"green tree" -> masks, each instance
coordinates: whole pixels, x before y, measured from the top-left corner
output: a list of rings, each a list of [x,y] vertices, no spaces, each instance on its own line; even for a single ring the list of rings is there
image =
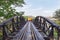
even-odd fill
[[[60,9],[59,9],[57,10],[56,10],[54,14],[55,14],[54,17],[54,18],[59,19],[54,21],[59,25],[60,25]]]
[[[7,19],[13,16],[14,16],[15,13],[18,14],[14,11],[17,11],[10,6],[12,5],[16,6],[14,7],[18,6],[22,7],[23,5],[24,4],[25,4],[24,0],[0,0],[0,17],[2,17],[2,16]]]
[[[24,14],[24,12],[16,12],[16,15],[20,16]]]
[[[59,20],[60,18],[60,9],[58,10],[56,10],[55,13],[54,17],[58,18]]]

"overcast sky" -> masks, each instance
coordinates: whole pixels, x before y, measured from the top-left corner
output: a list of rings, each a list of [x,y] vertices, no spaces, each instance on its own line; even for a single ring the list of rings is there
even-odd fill
[[[22,7],[16,7],[17,11],[25,11],[25,14],[24,15],[36,16],[40,15],[38,16],[53,16],[54,11],[58,9],[60,9],[60,0],[25,0],[26,5],[23,6],[25,7],[20,8]]]

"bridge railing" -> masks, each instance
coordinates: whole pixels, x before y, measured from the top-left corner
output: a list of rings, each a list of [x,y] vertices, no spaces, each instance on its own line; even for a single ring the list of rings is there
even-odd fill
[[[35,18],[35,22],[37,23],[34,23],[38,25],[37,26],[47,35],[47,39],[48,38],[51,40],[60,40],[60,26],[59,26],[55,23],[47,18],[40,16],[39,16]]]
[[[23,17],[20,16],[15,16],[15,17],[13,17],[0,24],[0,33],[1,35],[0,36],[2,37],[0,38],[1,40],[9,40],[10,37],[12,37],[17,34],[16,33],[18,32],[18,30],[20,30],[23,26],[20,26],[25,24],[25,20],[22,20],[22,19],[24,19]],[[24,21],[22,22],[22,21]],[[22,21],[21,20],[22,20]],[[22,23],[22,24],[21,23]]]

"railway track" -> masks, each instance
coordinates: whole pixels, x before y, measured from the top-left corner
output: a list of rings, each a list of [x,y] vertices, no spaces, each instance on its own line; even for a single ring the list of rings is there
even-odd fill
[[[10,40],[44,40],[44,38],[42,36],[35,27],[33,23],[29,21],[29,23],[28,21],[25,25],[15,37],[12,37],[14,38]]]

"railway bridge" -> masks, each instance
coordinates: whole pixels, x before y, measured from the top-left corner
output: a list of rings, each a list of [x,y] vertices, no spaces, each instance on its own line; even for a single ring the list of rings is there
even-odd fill
[[[47,18],[40,16],[36,16],[35,19],[34,19],[31,21],[26,21],[23,16],[16,16],[14,17],[13,17],[0,24],[0,31],[1,35],[0,36],[1,36],[0,40],[60,40],[60,26],[55,23]]]

